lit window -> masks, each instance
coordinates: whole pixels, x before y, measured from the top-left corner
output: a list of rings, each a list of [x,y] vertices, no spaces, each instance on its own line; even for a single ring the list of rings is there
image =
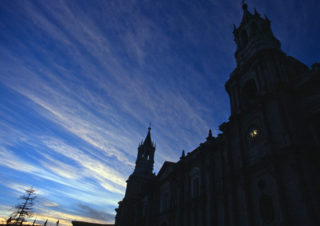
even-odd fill
[[[257,129],[252,129],[250,132],[249,136],[253,139],[257,137],[258,135],[259,137],[259,130]]]
[[[256,141],[258,137],[262,136],[261,135],[261,131],[260,130],[256,128],[253,128],[249,130],[248,135],[248,139],[249,143],[252,143]]]

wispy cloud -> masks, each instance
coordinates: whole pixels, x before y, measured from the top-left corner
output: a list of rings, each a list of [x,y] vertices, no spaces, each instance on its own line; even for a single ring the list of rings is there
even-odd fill
[[[107,181],[111,181],[114,183],[123,187],[125,187],[125,181],[124,183],[125,178],[117,171],[107,166],[101,162],[97,159],[90,156],[80,151],[80,150],[67,145],[57,140],[50,140],[44,141],[47,146],[52,150],[71,159],[76,161],[80,165],[86,169],[86,173],[85,173],[88,177],[92,177],[102,182],[104,182],[104,186],[108,187]],[[109,186],[109,190],[123,193],[110,185]]]
[[[145,137],[147,124],[152,121],[152,137],[157,145],[155,171],[160,168],[164,160],[177,161],[182,149],[190,151],[206,138],[209,127],[213,129],[215,134],[219,133],[217,126],[229,117],[228,97],[224,89],[224,84],[235,65],[233,54],[235,47],[232,34],[232,24],[239,22],[242,14],[240,5],[231,1],[145,1],[142,5],[140,1],[95,1],[91,2],[65,1],[13,1],[1,3],[0,26],[3,31],[0,40],[0,166],[8,181],[2,192],[22,193],[27,185],[38,186],[42,199],[41,221],[49,217],[53,223],[59,217],[64,224],[70,224],[70,219],[92,221],[97,217],[101,222],[110,220],[114,214],[114,208],[123,195],[127,178],[133,170],[138,144]],[[286,18],[281,16],[286,4],[290,5],[290,12],[303,12],[307,6],[296,8],[296,4],[254,1],[258,8],[287,22]],[[315,19],[306,12],[302,18],[295,18],[296,24],[311,23]],[[284,38],[295,32],[285,30],[280,23],[275,30]],[[307,3],[315,10],[316,1],[311,0]],[[316,59],[318,55],[307,52],[309,58]],[[290,42],[286,48],[297,46],[297,42]],[[99,207],[106,210],[104,217]],[[291,13],[291,17],[302,13]],[[314,37],[318,41],[319,32]]]
[[[171,35],[176,32],[175,22],[181,21],[185,24],[193,22],[180,11],[174,18],[169,12],[160,23],[153,20],[141,9],[133,10],[138,2],[133,1],[128,5],[115,5],[111,2],[97,2],[98,6],[89,6],[91,11],[82,7],[76,2],[65,2],[36,1],[19,3],[16,7],[20,19],[28,30],[25,34],[26,38],[4,36],[12,40],[19,50],[13,51],[12,46],[0,42],[2,66],[1,83],[11,92],[13,97],[22,101],[15,107],[8,100],[5,106],[4,120],[0,120],[1,125],[7,128],[6,132],[0,132],[1,148],[1,156],[4,160],[0,165],[14,171],[34,178],[33,183],[38,184],[45,193],[42,201],[43,215],[40,220],[44,221],[47,216],[51,222],[60,217],[67,225],[67,219],[90,221],[97,217],[102,221],[112,221],[115,206],[124,193],[127,178],[133,169],[138,143],[145,137],[147,124],[153,122],[153,138],[157,145],[155,169],[159,169],[164,160],[175,161],[183,148],[190,150],[202,141],[200,137],[205,137],[209,127],[207,120],[213,111],[203,101],[211,102],[213,98],[192,93],[209,86],[206,77],[210,73],[210,67],[206,69],[208,74],[200,73],[195,64],[185,64],[186,59],[195,60],[198,55],[193,55],[193,51],[179,53],[181,46]],[[68,207],[75,211],[74,207],[69,207],[63,196],[71,203],[79,202],[77,213],[87,217],[85,219],[75,215],[62,215]],[[192,45],[196,45],[198,36],[190,30],[181,33],[181,40],[191,39]],[[21,192],[24,188],[16,180],[7,188]],[[90,203],[104,208],[108,211],[104,213],[93,208]],[[31,115],[18,114],[17,109],[22,112],[32,111]],[[28,146],[27,150],[20,150],[21,146]],[[164,23],[169,25],[170,29],[164,29]],[[100,11],[101,7],[109,12]],[[196,13],[196,9],[189,13]],[[98,23],[102,19],[104,23]]]
[[[101,87],[107,96],[114,100],[118,100],[119,105],[123,113],[131,115],[134,119],[142,123],[148,118],[152,121],[158,122],[159,129],[164,131],[168,125],[175,125],[175,131],[177,131],[178,125],[182,126],[178,129],[182,131],[187,128],[195,128],[198,134],[207,129],[206,123],[194,106],[203,106],[194,99],[190,104],[190,99],[186,99],[185,94],[172,90],[164,89],[154,85],[150,86],[149,83],[156,84],[156,81],[149,77],[146,84],[143,80],[138,80],[137,72],[132,76],[128,76],[133,73],[119,63],[120,60],[114,55],[111,60],[112,66],[104,62],[112,56],[105,55],[96,49],[93,49],[85,43],[95,43],[95,46],[107,46],[109,43],[100,43],[94,40],[83,42],[83,47],[87,49],[91,54],[96,54],[95,58],[108,73],[108,76],[118,82],[118,87],[108,83],[108,80],[100,76],[101,72],[92,72],[85,68],[82,69],[86,72],[82,76],[86,76],[90,75],[90,79],[96,81],[96,84],[102,84]],[[16,79],[8,85],[40,105],[50,112],[53,120],[98,148],[105,150],[107,154],[117,156],[117,158],[123,162],[130,163],[115,146],[115,143],[126,143],[130,135],[131,129],[124,129],[123,126],[119,126],[118,112],[109,113],[107,118],[118,119],[116,126],[110,127],[110,121],[105,124],[103,120],[93,117],[90,111],[86,110],[79,100],[88,99],[89,94],[88,90],[83,90],[75,96],[70,94],[70,83],[67,88],[62,80],[46,71],[45,76],[56,82],[58,86],[53,89],[52,84],[48,84],[46,80],[40,78],[31,71],[24,71],[23,74],[29,74],[34,82],[39,84],[39,88],[35,90],[25,86],[24,80],[18,83]],[[71,27],[64,29],[69,31],[70,35],[76,36],[81,40],[85,40],[88,34],[82,34],[88,29],[83,27],[84,31],[73,31]],[[47,21],[44,23],[51,23],[44,15],[37,12],[31,15],[36,16],[38,21]],[[98,40],[106,40],[93,26],[92,32],[97,32],[89,36],[100,37]],[[65,15],[59,15],[58,21],[72,20],[72,16],[65,18]],[[182,143],[190,143],[190,136],[180,137]],[[86,63],[80,65],[86,65],[91,63],[84,60],[80,54],[73,56]],[[54,29],[59,29],[51,26],[42,26],[49,33]],[[139,111],[134,110],[137,104],[142,107]],[[81,27],[88,26],[86,22],[82,22]],[[58,39],[64,40],[64,37],[57,36],[53,36]],[[111,139],[117,142],[105,143]],[[124,133],[119,132],[119,127],[123,129]],[[129,151],[127,147],[121,150]],[[82,89],[82,85],[75,88]],[[97,126],[103,124],[104,128]],[[107,109],[113,109],[110,105]],[[169,39],[164,36],[164,40]],[[95,96],[94,99],[100,99]],[[104,105],[109,106],[106,102]],[[136,148],[131,146],[130,149]],[[40,63],[39,67],[43,67]],[[88,119],[92,116],[92,120]]]

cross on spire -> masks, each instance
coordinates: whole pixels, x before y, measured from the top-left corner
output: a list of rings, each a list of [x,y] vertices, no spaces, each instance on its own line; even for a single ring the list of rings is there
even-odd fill
[[[241,3],[243,10],[246,10],[248,6],[247,5],[246,1],[244,0],[242,0]]]

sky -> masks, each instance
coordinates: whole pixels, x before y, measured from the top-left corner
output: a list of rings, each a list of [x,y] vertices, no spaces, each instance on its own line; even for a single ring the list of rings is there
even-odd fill
[[[154,171],[158,172],[164,161],[177,161],[183,150],[190,152],[206,139],[210,127],[217,136],[219,125],[228,120],[230,114],[229,99],[223,86],[236,66],[234,55],[236,46],[233,40],[233,24],[239,25],[242,15],[240,0],[64,0],[0,0],[0,223],[9,217],[13,206],[19,203],[18,197],[28,188],[33,187],[37,193],[34,216],[40,223],[48,219],[48,225],[54,225],[59,218],[60,225],[70,225],[72,220],[106,223],[114,222],[115,208],[124,195],[127,177],[133,172],[138,145],[145,137],[150,122],[152,127],[151,135],[156,147]],[[264,1],[248,0],[249,10],[256,8],[261,15],[266,14],[270,20],[274,34],[281,42],[283,51],[309,66],[320,61],[320,28],[320,0],[268,0]]]

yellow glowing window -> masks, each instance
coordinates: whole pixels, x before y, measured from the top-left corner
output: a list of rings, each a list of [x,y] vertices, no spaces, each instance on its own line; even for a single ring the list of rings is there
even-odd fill
[[[250,137],[253,138],[257,137],[259,134],[259,130],[257,129],[252,129],[249,134]]]
[[[248,134],[249,142],[249,143],[253,143],[261,134],[259,133],[261,133],[259,129],[255,128],[254,128],[250,130]]]

